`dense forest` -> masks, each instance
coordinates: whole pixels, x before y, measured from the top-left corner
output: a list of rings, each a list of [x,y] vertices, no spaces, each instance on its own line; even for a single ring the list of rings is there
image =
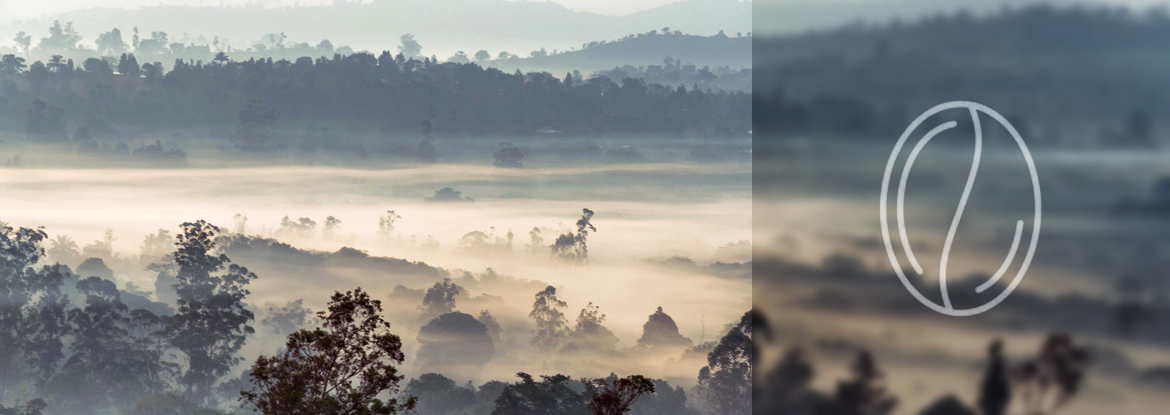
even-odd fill
[[[163,74],[158,63],[139,63],[129,53],[115,65],[93,58],[79,64],[60,60],[26,65],[13,55],[5,55],[0,83],[0,129],[25,132],[31,140],[48,142],[117,136],[122,130],[193,129],[210,130],[248,150],[280,148],[290,144],[273,130],[336,127],[349,131],[417,135],[423,129],[427,135],[526,136],[539,133],[730,136],[745,134],[751,127],[750,94],[703,90],[694,85],[672,88],[632,78],[615,81],[605,77],[575,78],[571,73],[560,79],[547,73],[509,74],[472,64],[434,63],[428,57],[420,61],[384,52],[379,56],[360,54],[315,59],[230,61],[224,53],[209,63],[176,61],[172,70]]]
[[[1165,40],[1170,34],[1170,16],[1157,8],[1144,13],[1122,8],[1091,7],[1061,8],[1041,5],[1007,9],[983,15],[960,11],[934,15],[917,20],[852,26],[806,34],[777,37],[756,36],[753,52],[757,73],[754,109],[762,131],[856,137],[897,135],[915,114],[940,102],[938,97],[971,100],[994,107],[1039,144],[1157,146],[1156,115],[1170,110],[1170,87],[1164,75],[1170,68]]]

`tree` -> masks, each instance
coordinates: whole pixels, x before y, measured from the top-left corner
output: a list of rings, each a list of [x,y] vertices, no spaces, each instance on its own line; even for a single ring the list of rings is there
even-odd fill
[[[6,54],[0,57],[0,73],[10,75],[20,74],[27,66],[23,63],[27,60],[21,57],[18,57],[12,54]]]
[[[643,326],[643,333],[641,337],[636,343],[641,347],[647,348],[676,347],[690,347],[693,343],[690,339],[680,334],[678,327],[674,320],[663,311],[662,307],[658,307],[655,313],[649,316],[647,321]]]
[[[418,413],[435,415],[456,413],[475,404],[476,400],[475,392],[471,389],[458,386],[452,379],[437,373],[427,373],[409,381],[405,390],[405,394],[418,398],[416,409]]]
[[[606,316],[600,313],[599,307],[590,302],[586,307],[582,309],[577,319],[575,327],[569,338],[579,349],[594,351],[611,351],[615,349],[619,340],[615,334],[603,325]]]
[[[715,408],[717,413],[731,415],[752,413],[752,358],[753,354],[751,313],[749,310],[727,334],[723,336],[713,350],[708,354],[707,363],[699,372],[697,391]]]
[[[78,245],[75,240],[67,235],[61,234],[50,240],[50,248],[46,251],[51,259],[60,263],[76,265],[80,258],[81,253]]]
[[[522,150],[510,143],[504,142],[506,143],[501,143],[501,148],[494,153],[495,161],[493,165],[497,167],[510,168],[523,168],[521,161],[526,155]]]
[[[591,222],[591,219],[594,213],[591,209],[584,208],[582,217],[576,222],[577,230],[575,234],[571,232],[559,236],[550,247],[550,252],[553,258],[569,263],[580,264],[588,262],[587,236],[590,231],[596,232],[597,230]]]
[[[326,311],[317,313],[323,325],[312,330],[301,330],[288,336],[285,351],[273,357],[260,356],[251,367],[254,389],[242,392],[242,397],[266,415],[381,415],[413,410],[416,398],[397,396],[402,378],[395,366],[405,361],[400,338],[390,332],[390,324],[381,317],[381,302],[370,298],[368,294],[358,288],[343,294],[338,292],[333,295]],[[388,393],[392,398],[385,402],[377,396]]]
[[[115,28],[110,31],[100,34],[95,42],[99,54],[109,56],[122,54],[127,50],[128,46],[122,38],[120,30]]]
[[[117,69],[120,74],[131,76],[136,78],[140,76],[141,68],[136,59],[132,53],[128,54],[123,53],[120,58],[119,64],[117,65]]]
[[[31,45],[31,35],[25,34],[27,33],[23,31],[19,31],[15,36],[14,40],[17,45],[21,47],[21,48],[25,54],[29,53]]]
[[[476,61],[482,63],[487,61],[491,59],[491,55],[487,50],[481,50],[475,53],[474,57]]]
[[[872,355],[866,350],[861,350],[850,367],[853,378],[838,383],[835,393],[828,402],[817,409],[817,415],[887,415],[892,413],[896,407],[898,402],[897,398],[889,395],[882,383],[883,374],[878,367]]]
[[[214,383],[243,359],[236,354],[244,344],[247,335],[255,333],[249,323],[255,319],[243,301],[250,292],[245,287],[257,276],[245,268],[231,262],[227,256],[217,251],[216,237],[222,232],[216,227],[201,220],[182,224],[173,258],[177,271],[177,282],[173,287],[177,295],[177,313],[169,319],[167,330],[173,347],[182,352],[187,369],[179,378],[187,398],[196,403],[208,403]]]
[[[415,39],[413,34],[408,33],[400,36],[400,44],[398,47],[398,51],[404,55],[408,59],[413,59],[418,57],[421,53],[422,47]]]
[[[532,343],[544,351],[554,351],[561,345],[568,333],[567,320],[564,315],[559,309],[567,307],[567,303],[556,298],[556,287],[549,286],[536,294],[532,310],[528,316],[535,320],[536,328]]]
[[[983,415],[1004,415],[1011,400],[1011,393],[1007,365],[1002,352],[1003,344],[1000,340],[994,340],[988,348],[988,365],[980,389],[978,405]]]
[[[619,379],[613,374],[610,378],[586,380],[587,389],[592,395],[588,407],[594,415],[623,415],[631,411],[631,407],[638,398],[645,394],[651,394],[656,391],[653,382],[641,375],[634,375]]]
[[[72,50],[77,49],[77,43],[81,41],[82,36],[73,29],[72,22],[67,22],[64,26],[58,21],[54,21],[53,26],[49,27],[50,36],[41,39],[38,45],[39,48],[46,50]]]
[[[263,102],[252,98],[239,114],[239,126],[231,141],[237,148],[247,151],[264,151],[273,149],[276,144],[271,142],[271,132],[279,119],[280,115],[278,111],[267,108]]]
[[[417,367],[421,370],[440,372],[461,380],[478,378],[483,367],[493,356],[495,352],[493,341],[485,325],[470,315],[458,312],[452,312],[438,316],[421,328],[418,335],[419,349],[417,356]]]
[[[48,64],[46,65],[49,70],[54,73],[58,73],[65,68],[64,60],[63,56],[59,55],[53,55],[50,59]]]
[[[570,377],[558,374],[553,376],[541,376],[542,382],[536,382],[531,375],[522,372],[516,374],[521,380],[504,388],[502,392],[496,400],[492,415],[587,415],[591,413],[587,405],[588,398],[582,394],[577,392],[574,383]]]
[[[458,63],[459,64],[463,64],[470,63],[470,60],[467,55],[464,51],[457,51],[452,57],[448,59],[448,62]]]
[[[423,314],[420,317],[420,321],[428,321],[440,315],[454,311],[456,301],[455,297],[460,294],[462,288],[451,282],[450,278],[446,278],[441,282],[437,282],[430,288],[426,292],[423,298],[423,302],[419,307]]]
[[[153,81],[158,78],[162,76],[163,70],[161,63],[157,62],[152,63],[147,63],[142,66],[142,71],[145,76],[149,81]]]

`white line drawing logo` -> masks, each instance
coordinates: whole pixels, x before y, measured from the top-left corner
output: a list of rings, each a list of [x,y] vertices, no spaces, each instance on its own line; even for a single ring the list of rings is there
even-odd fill
[[[885,169],[880,198],[880,218],[882,234],[889,259],[898,277],[909,292],[922,304],[941,314],[958,317],[977,315],[993,308],[1005,299],[1020,283],[1030,264],[1037,245],[1041,220],[1041,197],[1037,173],[1031,153],[1018,132],[1002,115],[985,105],[968,101],[953,101],[937,105],[918,116],[905,130],[894,147]],[[990,301],[980,306],[967,309],[955,309],[951,304],[947,284],[947,264],[953,240],[978,171],[982,150],[982,131],[979,113],[986,114],[1004,127],[1014,139],[1025,159],[1030,175],[1034,198],[1034,215],[1030,242],[1023,261],[1014,277],[1004,291]],[[898,260],[891,241],[887,217],[888,192],[892,171],[903,146],[914,131],[928,118],[942,111],[966,107],[973,121],[975,142],[973,159],[968,177],[943,245],[939,270],[939,281],[942,300],[940,305],[925,297],[909,282]],[[955,121],[950,121],[930,129],[913,147],[902,170],[897,191],[896,211],[899,236],[906,258],[918,275],[923,275],[924,271],[914,255],[907,237],[904,215],[904,197],[908,175],[920,151],[935,136],[958,125]],[[1012,244],[1003,263],[991,278],[976,288],[977,293],[983,292],[998,282],[1011,265],[1017,254],[1024,224],[1024,220],[1017,220]]]

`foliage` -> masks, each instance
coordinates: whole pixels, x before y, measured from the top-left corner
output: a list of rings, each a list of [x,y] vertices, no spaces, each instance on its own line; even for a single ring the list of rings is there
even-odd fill
[[[835,393],[824,405],[817,409],[817,415],[887,415],[893,413],[898,403],[897,398],[889,395],[882,382],[883,375],[869,351],[862,350],[858,354],[855,361],[850,366],[853,378],[838,383]]]
[[[483,367],[495,354],[495,346],[486,326],[469,314],[457,312],[450,312],[437,317],[421,328],[418,335],[419,349],[417,355],[417,367],[423,370],[431,370],[443,373],[461,380],[478,378]]]
[[[556,350],[562,344],[569,332],[567,325],[567,319],[559,309],[567,307],[567,303],[558,299],[556,295],[556,287],[549,286],[536,294],[532,310],[528,316],[534,320],[536,327],[532,340],[532,344],[547,352]]]
[[[632,406],[637,399],[643,395],[655,393],[655,386],[652,381],[641,375],[634,375],[618,379],[615,375],[611,375],[608,379],[592,379],[584,381],[592,395],[588,407],[594,415],[623,415],[630,412]]]
[[[715,349],[710,352],[707,359],[708,364],[701,369],[698,378],[697,390],[715,409],[717,413],[731,415],[752,413],[752,386],[753,382],[752,361],[753,352],[751,311],[748,311],[728,333],[721,338]]]
[[[587,238],[590,231],[596,232],[597,230],[591,222],[594,213],[592,210],[585,208],[581,218],[576,223],[577,230],[575,234],[570,232],[559,236],[549,248],[553,259],[575,264],[582,264],[588,262],[588,257]]]
[[[456,297],[464,290],[455,284],[448,278],[444,278],[442,282],[437,282],[425,292],[422,303],[419,308],[422,312],[420,317],[420,321],[429,321],[443,314],[452,312],[455,308],[456,302]]]
[[[468,388],[458,386],[453,380],[437,373],[426,373],[408,382],[405,393],[418,399],[416,411],[421,414],[432,415],[453,414],[476,403],[475,392]]]
[[[522,372],[517,374],[522,380],[507,386],[496,400],[496,405],[491,415],[589,415],[590,411],[586,404],[590,399],[578,391],[575,382],[570,377],[562,375],[546,376],[541,376],[542,381],[536,382],[531,375]]]
[[[748,92],[704,91],[696,86],[668,86],[602,76],[573,80],[570,86],[547,72],[507,73],[473,63],[424,64],[418,60],[392,58],[388,52],[378,56],[369,53],[313,55],[293,60],[253,59],[242,61],[212,61],[209,56],[200,61],[180,60],[165,64],[146,61],[155,39],[142,40],[134,57],[145,77],[117,76],[109,61],[88,57],[76,70],[32,72],[15,54],[0,58],[0,77],[13,81],[10,88],[0,88],[0,117],[6,125],[27,118],[30,106],[38,99],[49,109],[59,109],[61,125],[78,126],[91,118],[126,127],[201,128],[214,127],[240,151],[269,151],[297,147],[301,137],[288,132],[343,125],[362,133],[333,148],[356,148],[364,154],[434,160],[434,136],[529,136],[544,133],[594,135],[744,136],[751,128],[752,103]],[[433,125],[433,135],[425,131],[419,147],[394,150],[396,143],[385,139],[369,140],[369,134],[403,135],[417,134],[420,121]],[[516,160],[514,150],[501,150],[504,161]],[[122,110],[115,112],[102,110],[111,104]],[[61,139],[60,134],[33,138]],[[77,84],[102,93],[88,93]]]
[[[595,351],[614,351],[619,340],[615,334],[604,326],[606,316],[600,312],[599,306],[589,303],[580,313],[577,318],[575,327],[569,336],[569,340],[580,349]]]
[[[392,414],[413,409],[417,399],[409,397],[393,397],[386,402],[378,396],[388,393],[392,396],[399,392],[398,384],[402,380],[395,365],[404,361],[401,339],[389,331],[390,325],[381,316],[381,304],[359,288],[344,294],[338,292],[333,295],[326,311],[317,313],[323,325],[312,330],[301,330],[290,335],[284,351],[273,357],[260,356],[251,367],[255,389],[241,393],[245,399],[267,415],[335,415],[345,414],[359,415]]]
[[[177,295],[177,313],[168,320],[168,331],[172,346],[182,352],[186,365],[186,370],[179,379],[187,399],[197,403],[205,403],[211,398],[213,384],[243,359],[236,354],[242,348],[247,336],[255,332],[249,323],[254,320],[254,314],[245,307],[244,300],[249,293],[245,286],[257,276],[245,268],[231,262],[226,255],[218,252],[216,239],[220,232],[219,228],[201,220],[182,224],[173,258],[177,271],[174,289]]]

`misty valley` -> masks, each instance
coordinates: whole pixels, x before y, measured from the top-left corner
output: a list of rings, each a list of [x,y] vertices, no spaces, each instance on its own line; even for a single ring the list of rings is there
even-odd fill
[[[752,171],[750,33],[693,35],[666,27],[560,51],[456,53],[446,61],[422,53],[424,38],[405,33],[373,53],[323,41],[314,47],[271,34],[253,47],[235,49],[221,40],[168,44],[167,33],[103,29],[92,49],[70,22],[55,21],[35,44],[21,30],[12,49],[0,46],[0,184],[5,200],[0,240],[0,415],[93,414],[656,414],[747,413],[751,411]],[[654,53],[652,64],[628,60]]]

